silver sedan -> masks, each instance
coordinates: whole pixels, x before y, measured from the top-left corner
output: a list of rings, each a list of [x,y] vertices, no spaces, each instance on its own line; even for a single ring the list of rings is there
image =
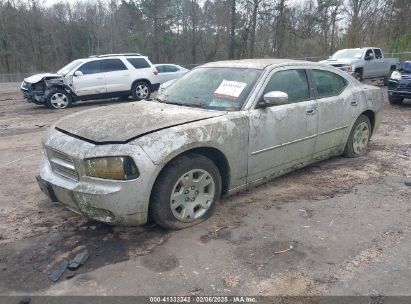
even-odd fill
[[[209,63],[194,69],[170,85],[158,99],[116,105],[84,111],[64,118],[52,126],[43,140],[45,155],[40,167],[39,185],[52,200],[60,202],[70,209],[93,219],[113,224],[132,225],[144,224],[149,216],[166,229],[181,229],[198,223],[211,216],[220,197],[235,193],[291,171],[333,156],[359,157],[365,153],[371,136],[378,128],[382,118],[383,98],[379,88],[362,84],[347,74],[332,67],[314,63],[287,60],[255,59]]]

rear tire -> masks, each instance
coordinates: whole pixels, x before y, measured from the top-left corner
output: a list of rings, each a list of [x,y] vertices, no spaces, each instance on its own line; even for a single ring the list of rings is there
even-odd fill
[[[181,156],[170,162],[163,170],[154,185],[150,199],[149,212],[150,217],[161,227],[174,230],[183,229],[197,224],[209,218],[213,213],[221,193],[222,183],[219,171],[215,164],[209,159],[201,155],[189,153]]]
[[[368,117],[364,115],[360,115],[354,124],[347,141],[343,155],[344,157],[353,158],[361,156],[365,154],[366,152],[370,137],[371,137],[371,125],[370,121]]]
[[[57,89],[57,88],[51,90],[46,98],[46,105],[48,108],[55,109],[64,109],[70,107],[72,103],[72,98],[70,94],[66,91],[62,89]]]
[[[151,87],[147,82],[143,81],[138,81],[132,85],[132,95],[135,100],[140,100],[147,99],[150,97],[151,93]]]

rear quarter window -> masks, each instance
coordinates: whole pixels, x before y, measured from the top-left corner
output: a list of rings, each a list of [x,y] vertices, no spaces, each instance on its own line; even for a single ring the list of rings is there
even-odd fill
[[[127,61],[131,64],[132,64],[134,68],[138,69],[149,68],[150,66],[150,64],[143,58],[127,58]]]
[[[332,72],[321,70],[312,70],[314,80],[317,90],[318,98],[340,95],[344,90],[348,84],[347,80],[341,76],[336,74]]]

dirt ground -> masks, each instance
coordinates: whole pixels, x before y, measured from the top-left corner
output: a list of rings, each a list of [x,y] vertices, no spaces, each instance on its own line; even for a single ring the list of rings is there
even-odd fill
[[[167,232],[155,226],[125,228],[109,226],[89,221],[49,201],[40,191],[35,181],[42,152],[41,138],[49,126],[65,115],[93,107],[100,107],[120,101],[82,103],[65,110],[55,111],[23,102],[17,85],[0,85],[0,173],[2,177],[0,188],[0,295],[34,294],[39,295],[309,295],[411,295],[411,188],[404,185],[407,175],[411,178],[411,102],[396,106],[386,103],[382,126],[372,140],[367,154],[357,159],[333,158],[276,179],[262,186],[222,200],[217,208],[215,216],[206,222],[186,230]],[[58,283],[54,283],[47,278],[47,274],[64,259],[72,258],[86,247],[91,253],[89,261],[75,272],[66,271]]]

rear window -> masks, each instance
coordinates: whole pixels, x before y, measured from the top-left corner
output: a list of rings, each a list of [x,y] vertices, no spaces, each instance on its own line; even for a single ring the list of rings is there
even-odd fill
[[[344,90],[348,83],[344,78],[332,72],[321,70],[312,70],[315,83],[317,88],[318,98],[321,98],[331,96],[336,96],[340,94]]]
[[[150,64],[143,58],[127,58],[128,62],[134,66],[134,68],[138,69],[149,68],[150,66]]]
[[[179,69],[177,67],[169,65],[165,66],[165,71],[168,72],[177,72]]]
[[[374,51],[376,59],[380,59],[383,58],[383,55],[380,49],[374,49]]]
[[[105,59],[100,61],[101,68],[102,72],[109,72],[118,71],[127,70],[127,68],[123,62],[119,59]]]

